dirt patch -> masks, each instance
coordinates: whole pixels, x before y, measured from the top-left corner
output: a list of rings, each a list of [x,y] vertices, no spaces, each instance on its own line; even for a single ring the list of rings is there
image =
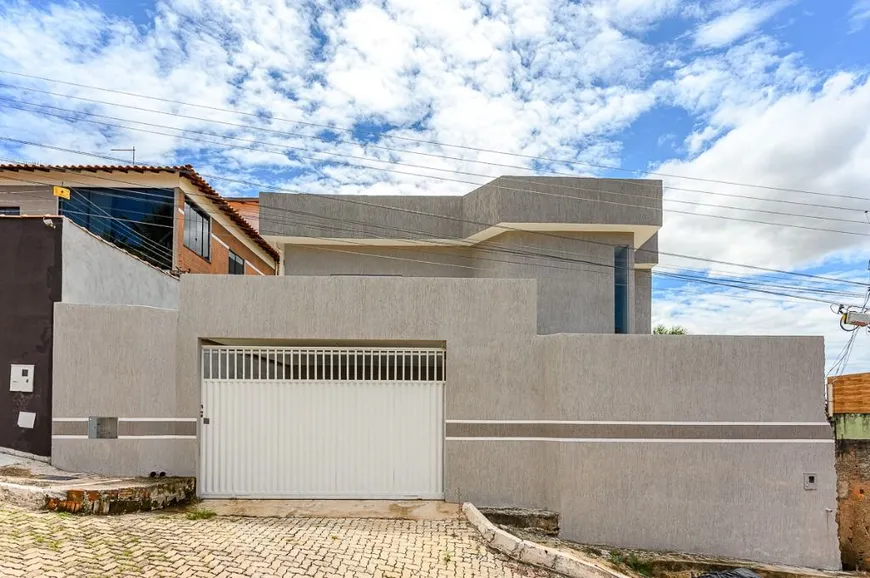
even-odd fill
[[[0,476],[9,477],[16,477],[27,478],[32,477],[32,473],[30,469],[21,467],[19,466],[11,465],[9,466],[0,467]]]
[[[551,511],[532,509],[504,508],[480,508],[480,512],[495,525],[517,528],[554,537],[559,535],[559,514]]]
[[[763,578],[838,578],[848,576],[859,578],[866,578],[867,574],[860,572],[830,572],[754,562],[750,561],[676,552],[653,551],[597,545],[580,544],[512,527],[504,527],[505,530],[523,539],[535,542],[568,553],[591,559],[620,573],[636,578],[695,578],[709,572],[747,568],[758,574]]]

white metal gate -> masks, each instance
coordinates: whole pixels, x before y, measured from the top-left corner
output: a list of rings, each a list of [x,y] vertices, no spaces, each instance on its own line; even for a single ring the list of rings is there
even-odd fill
[[[419,498],[438,499],[443,497],[443,387],[446,371],[444,350],[431,348],[330,348],[205,346],[202,359],[202,394],[203,412],[200,454],[200,494],[206,497],[315,498]]]

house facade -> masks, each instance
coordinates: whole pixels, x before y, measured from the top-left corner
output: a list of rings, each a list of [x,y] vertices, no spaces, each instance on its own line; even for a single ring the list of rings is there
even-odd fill
[[[177,308],[54,303],[52,462],[63,469],[119,475],[195,475],[200,497],[441,499],[487,506],[543,508],[561,513],[561,536],[580,542],[687,551],[824,568],[839,567],[833,437],[821,404],[824,354],[822,338],[650,335],[650,269],[656,261],[656,234],[661,221],[661,185],[654,181],[501,178],[462,197],[332,197],[260,195],[259,228],[280,254],[280,276],[182,275]]]
[[[272,275],[277,271],[277,253],[192,167],[114,166],[63,166],[14,164],[0,166],[0,215],[63,215],[82,227],[158,268],[176,273]],[[55,187],[60,187],[61,196],[55,196]]]
[[[260,233],[283,254],[283,274],[304,276],[375,275],[418,277],[536,279],[538,288],[538,329],[540,333],[650,333],[651,269],[658,262],[657,234],[662,222],[660,181],[548,177],[501,177],[463,196],[370,196],[362,197],[260,193]]]

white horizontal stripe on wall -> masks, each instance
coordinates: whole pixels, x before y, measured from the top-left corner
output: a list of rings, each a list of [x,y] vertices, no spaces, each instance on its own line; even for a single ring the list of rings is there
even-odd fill
[[[197,439],[197,435],[119,435],[116,439],[123,440],[131,440],[133,439],[140,440],[149,439],[147,440],[186,439]]]
[[[166,435],[138,436],[132,435],[128,436],[120,435],[114,439],[123,440],[142,440],[146,439],[150,440],[183,439],[197,439],[196,435]],[[51,435],[52,439],[65,440],[89,440],[90,438],[86,435]],[[106,440],[110,440],[114,438],[100,438]]]
[[[119,422],[194,422],[198,421],[198,418],[183,417],[184,418],[171,418],[159,417],[155,418],[149,417],[118,417]],[[89,417],[76,417],[72,418],[53,418],[52,422],[85,422],[89,421]],[[99,416],[103,418],[107,416]]]
[[[776,422],[754,421],[626,421],[580,420],[483,420],[449,419],[444,422],[450,424],[545,424],[568,425],[652,425],[675,426],[813,426],[830,425],[827,421],[809,422]]]
[[[138,417],[118,417],[119,422],[194,422],[198,421],[198,418],[160,418]]]
[[[772,443],[783,444],[834,444],[834,439],[703,439],[697,438],[693,439],[685,438],[556,438],[534,437],[447,437],[445,441],[488,441],[539,442],[588,443],[714,443],[737,444]]]

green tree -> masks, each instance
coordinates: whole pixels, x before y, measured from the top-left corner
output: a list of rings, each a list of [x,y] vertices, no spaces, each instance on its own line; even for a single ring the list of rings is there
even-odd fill
[[[686,328],[682,326],[677,325],[668,327],[662,324],[657,324],[653,330],[653,334],[664,335],[686,335],[688,332]]]

